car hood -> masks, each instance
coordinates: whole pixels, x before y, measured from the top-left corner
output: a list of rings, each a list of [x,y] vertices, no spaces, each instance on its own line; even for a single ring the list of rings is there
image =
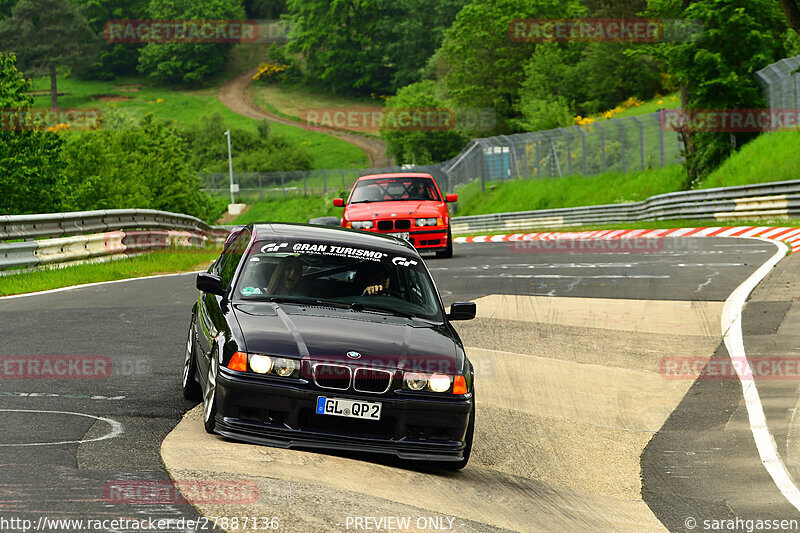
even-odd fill
[[[347,206],[346,213],[347,218],[351,220],[370,220],[380,218],[404,218],[415,217],[424,218],[441,216],[441,211],[442,203],[434,201],[392,201],[388,202],[377,202],[350,204]]]
[[[358,364],[368,365],[374,363],[384,368],[392,368],[440,371],[447,373],[461,373],[464,362],[463,351],[452,336],[446,326],[422,320],[332,308],[306,307],[295,305],[261,302],[234,305],[235,314],[241,328],[247,352],[321,361],[357,362],[347,356],[347,352],[359,352]]]

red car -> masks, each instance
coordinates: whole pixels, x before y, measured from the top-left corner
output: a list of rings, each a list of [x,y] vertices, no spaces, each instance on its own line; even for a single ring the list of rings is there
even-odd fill
[[[362,230],[405,238],[421,252],[435,252],[438,258],[452,258],[452,239],[450,229],[450,217],[447,202],[457,202],[457,194],[443,195],[431,175],[420,173],[393,173],[363,176],[358,179],[351,192],[346,205],[342,198],[334,198],[334,207],[345,207],[341,222],[342,227]]]

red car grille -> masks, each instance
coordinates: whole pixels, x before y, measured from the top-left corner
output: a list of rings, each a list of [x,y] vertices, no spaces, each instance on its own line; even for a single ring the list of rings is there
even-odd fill
[[[401,219],[397,220],[379,220],[377,223],[377,229],[381,231],[402,230],[407,230],[411,228],[411,220],[405,219]]]

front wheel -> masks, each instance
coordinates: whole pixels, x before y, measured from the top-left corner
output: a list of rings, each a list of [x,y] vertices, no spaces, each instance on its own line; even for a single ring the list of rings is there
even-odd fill
[[[217,354],[212,351],[206,383],[206,388],[203,397],[204,426],[206,431],[213,434],[215,429],[216,403],[216,384],[218,373],[218,368],[219,364],[217,358]]]
[[[452,237],[450,229],[448,229],[447,238],[447,244],[446,249],[442,251],[436,252],[436,258],[451,258],[453,255],[453,244]]]
[[[194,323],[190,324],[186,347],[182,381],[182,392],[185,399],[193,401],[198,401],[202,399],[202,391],[200,386],[196,381],[195,376],[197,369],[197,365],[195,357],[194,340],[193,335]]]

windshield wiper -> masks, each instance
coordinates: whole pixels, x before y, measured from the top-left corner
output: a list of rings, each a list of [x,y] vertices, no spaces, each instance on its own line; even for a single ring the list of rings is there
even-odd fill
[[[408,318],[418,318],[415,314],[396,310],[380,306],[366,305],[365,304],[356,302],[349,305],[350,308],[355,311],[362,311],[375,312],[394,315],[403,317]]]
[[[331,307],[349,309],[351,305],[328,300],[309,298],[285,296],[268,296],[270,297],[260,298],[260,300],[276,303],[288,303],[302,305],[327,307]]]

